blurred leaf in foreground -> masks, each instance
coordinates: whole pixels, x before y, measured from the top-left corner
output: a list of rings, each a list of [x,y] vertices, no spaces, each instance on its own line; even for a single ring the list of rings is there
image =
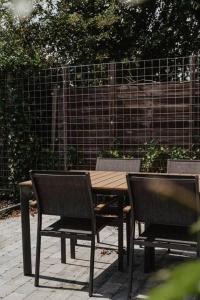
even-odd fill
[[[191,234],[198,233],[196,232],[200,231],[200,218],[198,221],[193,224],[192,225],[190,228],[190,230]]]
[[[189,262],[183,263],[177,266],[172,269],[166,271],[170,277],[166,282],[161,284],[157,287],[151,290],[149,294],[149,300],[179,300],[183,299],[183,297],[200,294],[200,261],[195,260]],[[163,279],[162,272],[161,274],[161,279]],[[158,275],[159,278],[159,272]]]

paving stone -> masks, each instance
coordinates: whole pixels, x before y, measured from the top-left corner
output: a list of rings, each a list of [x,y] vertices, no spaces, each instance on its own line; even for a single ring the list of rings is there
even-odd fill
[[[25,299],[26,295],[25,294],[21,294],[14,292],[12,293],[3,299],[8,300],[18,300]]]
[[[41,290],[37,290],[32,293],[27,297],[26,296],[26,300],[39,300],[48,299],[49,293],[50,293],[49,291],[45,291],[40,289]]]
[[[63,290],[65,289],[61,290],[62,289],[58,290],[54,291],[49,295],[50,296],[46,299],[51,300],[64,300],[68,298],[69,296],[70,298],[70,295],[74,293],[74,292],[67,290]]]
[[[27,276],[23,276],[22,252],[21,235],[21,222],[20,217],[0,220],[0,299],[11,300],[25,299],[28,300],[41,300],[45,299],[60,300],[98,299],[105,300],[111,299],[116,300],[122,300],[126,299],[128,282],[128,269],[126,265],[126,256],[124,256],[124,264],[125,268],[123,273],[118,271],[117,258],[117,230],[113,227],[107,227],[101,232],[100,237],[102,243],[98,244],[95,252],[94,289],[94,296],[89,299],[88,292],[90,245],[89,241],[78,241],[78,246],[76,246],[76,260],[70,258],[70,248],[69,239],[66,240],[66,264],[61,264],[60,257],[60,240],[55,238],[42,238],[41,265],[40,271],[41,275],[39,288],[34,287],[34,277]],[[136,246],[135,255],[135,262],[133,278],[133,299],[147,299],[148,290],[158,282],[151,275],[143,273],[144,249]],[[183,252],[166,254],[165,250],[158,250],[156,253],[156,264],[158,268],[177,263],[189,258],[193,258],[195,254]],[[36,233],[37,217],[31,217],[32,262],[34,271],[35,257]],[[45,226],[58,219],[56,217],[46,216],[43,222]],[[104,247],[111,248],[104,251]],[[15,228],[15,234],[13,234],[13,228]],[[194,299],[190,297],[186,300]],[[124,242],[125,240],[125,231],[124,233]]]
[[[18,287],[15,291],[16,292],[20,294],[25,294],[26,296],[26,297],[30,294],[34,292],[36,288],[35,288],[34,284],[34,280],[33,278],[30,282],[30,280],[27,282]]]
[[[12,283],[8,284],[5,284],[0,287],[0,300],[1,298],[5,299],[4,298],[12,293],[13,293],[13,292],[16,288],[16,287],[12,285]]]

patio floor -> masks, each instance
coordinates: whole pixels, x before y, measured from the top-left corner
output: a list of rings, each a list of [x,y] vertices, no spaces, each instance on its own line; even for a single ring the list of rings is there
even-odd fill
[[[76,251],[77,260],[70,259],[69,250],[69,242],[67,239],[67,264],[61,264],[60,259],[60,244],[59,239],[42,237],[41,266],[41,272],[40,287],[34,288],[34,277],[23,276],[22,261],[21,230],[20,216],[6,219],[0,221],[0,299],[11,300],[25,299],[29,300],[34,299],[40,300],[41,299],[68,299],[72,300],[85,299],[92,299],[88,295],[89,257],[90,253],[87,242],[80,241],[79,243],[85,246],[77,246]],[[110,227],[106,227],[100,234],[103,243],[99,244],[100,248],[96,249],[95,266],[94,295],[93,299],[112,299],[117,300],[122,299],[126,299],[127,287],[127,281],[128,275],[126,266],[123,273],[119,272],[117,268],[117,254],[116,250],[117,238],[117,229]],[[148,275],[143,273],[143,249],[139,248],[136,251],[136,263],[134,275],[134,299],[146,299],[145,295],[152,285],[156,285],[157,281],[154,275]],[[187,253],[173,253],[167,254],[166,251],[160,250],[156,256],[156,261],[159,268],[174,263],[185,260],[185,257],[191,257],[194,255]],[[31,220],[32,249],[33,263],[34,268],[35,254],[36,224],[37,220],[37,216],[33,216]],[[53,217],[46,217],[43,224],[46,225],[54,219]],[[104,250],[103,247],[109,247],[113,250]],[[126,255],[123,260],[126,262]]]

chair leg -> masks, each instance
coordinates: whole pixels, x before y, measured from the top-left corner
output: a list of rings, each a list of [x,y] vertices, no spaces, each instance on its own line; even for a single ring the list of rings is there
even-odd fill
[[[138,235],[140,236],[142,233],[142,226],[141,222],[136,223],[138,224]],[[140,245],[139,247],[141,248],[144,247]]]
[[[98,231],[97,236],[97,243],[100,243],[100,235]]]
[[[38,287],[39,285],[39,276],[40,264],[40,260],[41,244],[41,236],[39,231],[37,234],[36,254],[36,258],[35,269],[35,286]]]
[[[197,249],[196,256],[198,258],[200,258],[200,249]]]
[[[93,288],[94,272],[94,265],[95,249],[95,234],[92,238],[91,243],[91,247],[90,262],[90,269],[89,284],[89,297],[92,297],[93,292]]]
[[[66,263],[66,240],[63,236],[61,239],[61,263]]]
[[[142,232],[141,224],[142,223],[138,222],[138,230],[139,236],[140,236]]]
[[[134,234],[132,230],[130,238],[130,245],[129,262],[129,267],[128,284],[128,295],[127,299],[132,299],[132,291],[133,275],[134,258],[134,251],[133,234]]]
[[[197,242],[197,251],[196,255],[199,260],[200,257],[200,251],[199,242]],[[196,300],[200,300],[200,295],[198,295],[193,299]]]
[[[170,253],[171,251],[169,247],[167,250],[167,253]],[[170,243],[169,244],[170,246]]]
[[[71,239],[70,237],[70,245],[71,259],[75,259],[75,249],[76,241],[77,241],[76,237],[72,237]]]
[[[145,247],[144,260],[144,272],[147,273],[154,271],[155,267],[155,251],[154,247]]]
[[[127,249],[127,265],[129,265],[129,261],[130,247],[130,214],[128,213],[126,217],[126,233]]]
[[[119,271],[123,271],[123,212],[120,217],[119,215],[118,231],[118,269]]]

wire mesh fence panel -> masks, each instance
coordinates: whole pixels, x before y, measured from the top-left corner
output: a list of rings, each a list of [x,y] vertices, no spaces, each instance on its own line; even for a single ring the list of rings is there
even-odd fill
[[[200,130],[199,99],[200,92],[199,87],[199,56],[192,57],[172,58],[124,62],[61,67],[34,71],[22,74],[10,74],[0,73],[0,99],[1,107],[0,119],[1,125],[0,134],[0,190],[7,189],[16,184],[16,181],[28,178],[28,172],[29,168],[48,169],[65,169],[69,167],[87,169],[91,169],[95,166],[96,158],[102,151],[118,149],[121,155],[129,155],[140,158],[145,152],[145,148],[152,139],[156,140],[159,145],[175,146],[191,150],[194,144],[197,148],[200,142],[199,138]]]

